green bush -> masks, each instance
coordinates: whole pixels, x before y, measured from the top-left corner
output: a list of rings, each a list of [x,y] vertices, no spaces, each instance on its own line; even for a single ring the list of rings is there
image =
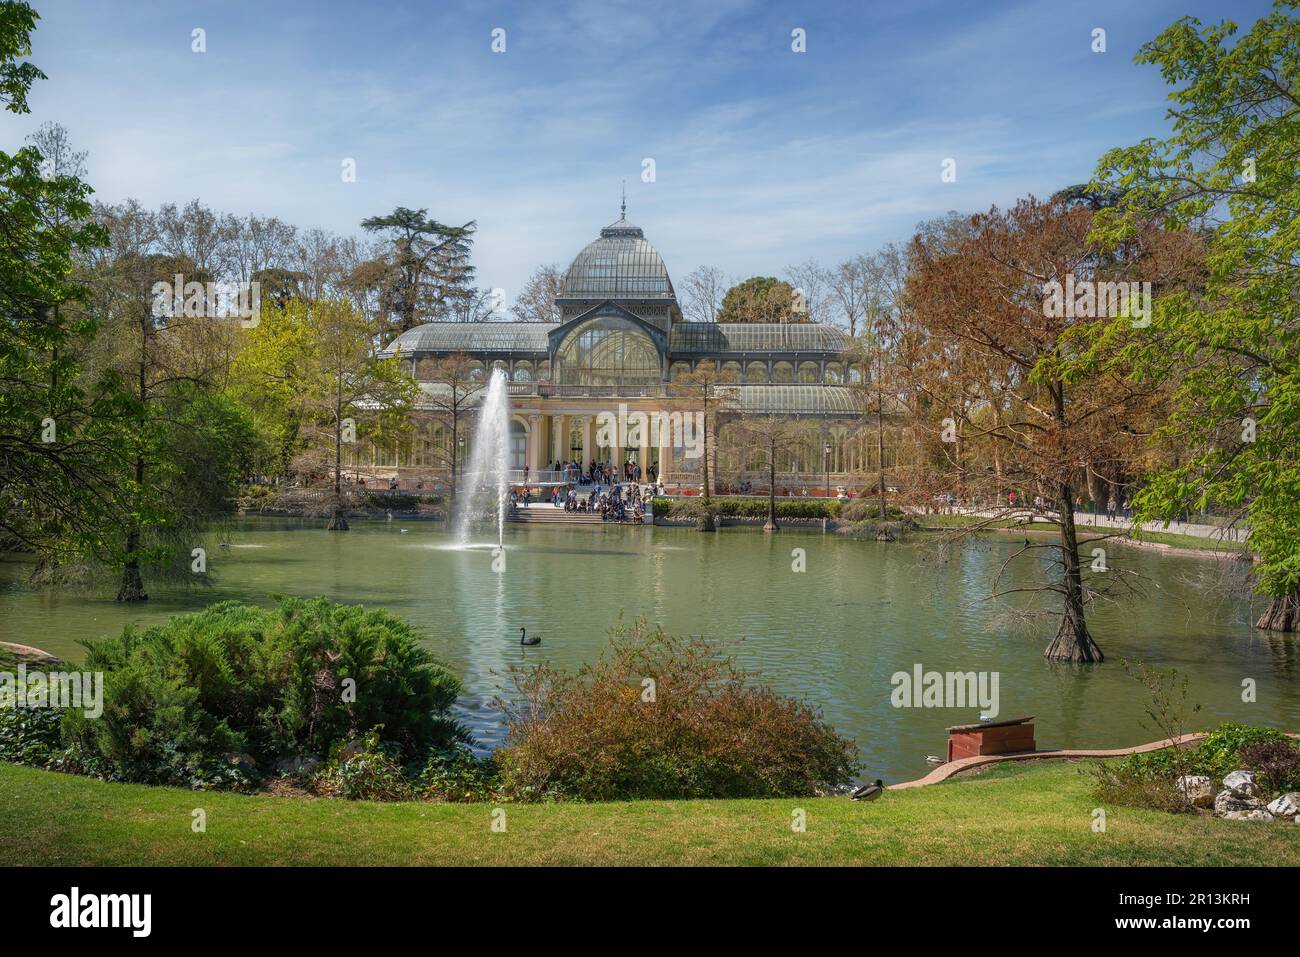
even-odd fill
[[[415,793],[402,768],[400,750],[394,743],[381,741],[382,726],[369,730],[359,744],[341,742],[332,749],[330,759],[315,775],[314,783],[319,793],[354,800],[411,800]]]
[[[452,749],[431,753],[416,782],[416,787],[423,798],[428,800],[458,802],[486,801],[494,797],[501,786],[495,760],[477,758],[463,745]]]
[[[232,786],[269,772],[278,760],[302,755],[323,756],[334,746],[382,725],[384,742],[406,758],[422,757],[430,747],[449,747],[465,737],[447,711],[462,689],[459,680],[418,645],[418,636],[407,623],[389,613],[333,603],[323,598],[307,600],[277,596],[277,606],[270,609],[226,601],[141,632],[128,627],[120,637],[87,643],[86,670],[104,672],[104,714],[95,721],[74,710],[63,715],[63,734],[73,759],[116,779],[206,787]]]
[[[506,703],[510,740],[496,753],[504,794],[519,800],[557,799],[606,800],[653,798],[725,798],[803,796],[828,792],[851,781],[858,767],[854,743],[836,734],[813,707],[756,685],[718,647],[702,639],[674,639],[640,621],[629,629],[616,631],[608,650],[596,661],[573,673],[563,673],[546,664],[511,671],[516,695]],[[648,678],[654,681],[649,701]]]
[[[60,729],[62,711],[49,708],[18,708],[0,700],[0,761],[42,767],[52,766],[62,748]]]
[[[835,518],[839,513],[842,504],[834,499],[776,498],[777,519],[810,519]],[[709,507],[715,515],[727,518],[741,518],[764,519],[768,516],[768,500],[764,498],[714,497],[710,498]],[[653,501],[654,515],[672,518],[696,518],[705,505],[701,497],[676,498],[656,497]]]
[[[1174,777],[1154,773],[1142,763],[1125,760],[1117,762],[1093,761],[1086,769],[1093,777],[1095,798],[1105,804],[1147,808],[1175,813],[1192,810],[1177,788]]]
[[[1189,773],[1206,774],[1218,781],[1231,772],[1245,768],[1243,753],[1246,749],[1254,745],[1272,741],[1284,741],[1288,740],[1282,732],[1266,727],[1247,726],[1225,721],[1199,742],[1193,755],[1193,763],[1196,770]]]
[[[880,522],[880,512],[879,501],[865,498],[857,498],[842,504],[838,514],[839,520],[845,522]],[[887,504],[885,512],[886,521],[893,521],[897,522],[906,520],[909,516],[899,507]]]
[[[445,496],[433,495],[424,496],[404,491],[388,491],[378,490],[360,493],[355,503],[356,508],[377,510],[406,511],[441,509],[445,503]]]
[[[1181,774],[1209,776],[1217,784],[1228,774],[1235,770],[1248,769],[1260,771],[1274,791],[1283,790],[1286,785],[1274,785],[1270,778],[1289,781],[1299,767],[1271,746],[1280,745],[1295,751],[1299,762],[1300,753],[1283,733],[1273,729],[1225,722],[1210,732],[1196,745],[1183,749],[1181,770],[1175,748],[1130,755],[1118,761],[1095,763],[1090,769],[1095,777],[1097,798],[1115,803],[1169,810],[1182,809],[1185,803],[1177,792],[1175,780]],[[1257,767],[1252,761],[1266,760],[1266,764]]]

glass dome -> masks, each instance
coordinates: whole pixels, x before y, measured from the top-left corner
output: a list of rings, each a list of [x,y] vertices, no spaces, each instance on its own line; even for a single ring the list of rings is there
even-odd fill
[[[586,300],[643,300],[650,299],[675,300],[675,295],[666,267],[657,251],[644,237],[640,228],[621,220],[601,230],[601,237],[583,249],[566,272],[558,298]]]
[[[658,350],[649,336],[633,323],[620,317],[604,316],[587,320],[574,328],[555,352],[556,381],[562,385],[605,386],[632,385],[653,385],[661,380],[661,362]]]

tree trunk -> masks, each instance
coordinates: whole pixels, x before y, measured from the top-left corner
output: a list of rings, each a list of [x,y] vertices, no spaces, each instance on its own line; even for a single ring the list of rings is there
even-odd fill
[[[887,519],[886,506],[886,487],[883,457],[884,448],[883,433],[883,397],[878,395],[877,412],[877,446],[879,474],[878,478],[879,492],[879,522],[884,523]]]
[[[339,383],[339,400],[336,406],[336,433],[334,473],[334,499],[332,515],[326,530],[335,531],[345,531],[350,529],[344,514],[341,486],[341,436],[342,432],[341,403],[341,377]]]
[[[1069,504],[1072,500],[1072,489],[1067,482],[1062,484],[1059,493],[1065,593],[1062,618],[1056,636],[1045,652],[1045,657],[1052,660],[1086,663],[1101,663],[1105,657],[1091,637],[1087,625],[1084,610],[1081,567],[1078,550],[1077,531]]]
[[[717,531],[711,507],[709,456],[708,397],[704,401],[704,451],[702,465],[703,488],[702,499],[704,510],[703,516],[696,523],[697,530],[709,532]]]
[[[1300,590],[1286,595],[1272,597],[1267,608],[1255,626],[1260,629],[1282,632],[1291,632],[1300,631]]]
[[[769,491],[768,514],[764,528],[764,532],[776,532],[778,528],[775,504],[775,445],[769,449]]]
[[[453,393],[452,430],[450,452],[450,479],[449,502],[453,507],[456,502],[457,470],[457,460],[459,435],[458,408],[456,407],[457,399]]]
[[[139,563],[136,553],[139,546],[139,533],[134,529],[127,534],[127,550],[129,556],[123,570],[121,584],[115,600],[122,603],[148,600],[148,596],[144,591]]]

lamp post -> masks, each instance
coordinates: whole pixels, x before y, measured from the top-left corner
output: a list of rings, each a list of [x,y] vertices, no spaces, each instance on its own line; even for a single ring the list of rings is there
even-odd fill
[[[828,441],[824,446],[824,462],[825,484],[825,496],[829,499],[830,487],[829,476],[830,458],[832,449],[831,445]]]

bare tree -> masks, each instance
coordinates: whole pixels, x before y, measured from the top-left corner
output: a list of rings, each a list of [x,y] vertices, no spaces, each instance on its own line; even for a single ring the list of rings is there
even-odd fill
[[[768,475],[768,517],[763,529],[767,532],[776,532],[778,528],[775,500],[775,478],[778,453],[804,437],[812,430],[808,421],[763,414],[743,415],[728,426],[735,430],[734,437],[743,443],[742,452],[753,450],[760,452],[764,457]]]
[[[704,360],[674,384],[674,390],[680,398],[680,404],[684,412],[700,412],[703,421],[702,496],[705,511],[697,528],[703,531],[715,531],[715,523],[709,506],[711,498],[710,459],[711,451],[716,448],[719,415],[735,405],[735,373],[721,369],[713,360]]]
[[[468,355],[452,354],[433,362],[430,371],[421,376],[433,386],[424,397],[434,420],[442,424],[450,436],[449,447],[444,450],[435,449],[435,454],[443,459],[450,472],[450,499],[455,502],[457,482],[457,458],[462,420],[471,413],[478,400],[478,394],[486,384],[480,370]]]
[[[564,272],[557,263],[540,265],[522,287],[510,309],[511,314],[520,322],[536,322],[553,323],[560,321],[560,314],[555,302],[561,291],[564,278]]]
[[[88,152],[73,150],[68,130],[57,122],[47,121],[34,132],[26,137],[27,141],[37,148],[43,157],[42,174],[48,178],[70,176],[82,179],[86,174],[85,160]]]
[[[833,304],[830,275],[819,263],[810,258],[803,263],[786,267],[785,273],[789,283],[796,288],[796,302],[802,301],[803,310],[808,321],[816,323],[825,323],[830,321]]]
[[[705,322],[716,322],[721,311],[723,298],[730,284],[721,270],[711,266],[701,266],[685,277],[682,283],[681,295],[685,317],[688,321]]]

